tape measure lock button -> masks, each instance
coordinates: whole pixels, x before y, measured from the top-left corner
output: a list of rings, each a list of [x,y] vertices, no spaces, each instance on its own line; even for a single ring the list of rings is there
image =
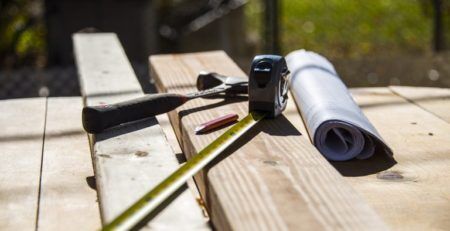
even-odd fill
[[[254,77],[258,87],[261,88],[265,88],[268,83],[269,83],[271,79],[272,65],[271,63],[265,60],[261,60],[256,64],[254,69],[252,70],[254,73]]]

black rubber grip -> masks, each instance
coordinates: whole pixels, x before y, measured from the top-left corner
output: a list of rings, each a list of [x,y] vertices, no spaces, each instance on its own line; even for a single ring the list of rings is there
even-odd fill
[[[108,128],[124,123],[142,119],[168,112],[183,104],[188,100],[186,96],[177,94],[164,93],[162,94],[154,94],[123,102],[114,104],[95,106],[88,106],[83,108],[82,115],[83,128],[89,133],[98,133]]]

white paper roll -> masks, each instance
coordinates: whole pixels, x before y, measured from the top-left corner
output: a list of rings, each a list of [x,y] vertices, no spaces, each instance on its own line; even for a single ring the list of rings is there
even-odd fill
[[[392,151],[386,144],[373,126],[364,115],[359,107],[354,101],[347,88],[341,80],[335,70],[332,64],[325,58],[313,52],[309,52],[304,50],[297,50],[287,55],[286,60],[291,73],[290,89],[302,116],[310,137],[316,147],[328,160],[341,161],[349,160],[354,158],[363,159],[369,158],[374,154],[376,149],[380,149],[390,155],[392,155]]]

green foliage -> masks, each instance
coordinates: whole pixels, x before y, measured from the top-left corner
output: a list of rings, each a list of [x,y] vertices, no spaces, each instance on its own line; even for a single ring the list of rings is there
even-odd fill
[[[331,57],[357,57],[380,54],[388,54],[397,52],[408,53],[415,53],[427,51],[431,47],[432,29],[432,19],[425,15],[421,0],[280,0],[282,5],[281,10],[282,17],[281,24],[281,46],[284,53],[301,48],[313,50]],[[254,15],[258,10],[261,2],[254,0],[249,3],[247,14],[251,25],[256,25],[252,20],[258,20],[258,16]]]
[[[5,64],[5,60],[9,61],[8,65],[13,65],[24,64],[30,62],[38,56],[45,54],[45,30],[40,13],[42,10],[39,4],[42,1],[18,0],[2,0],[0,3],[0,60],[1,64]]]

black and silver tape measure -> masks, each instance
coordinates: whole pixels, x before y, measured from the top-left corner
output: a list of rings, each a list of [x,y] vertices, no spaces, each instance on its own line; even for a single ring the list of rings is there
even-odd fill
[[[135,203],[116,218],[110,223],[104,226],[103,230],[128,230],[134,227],[174,193],[193,176],[214,159],[242,135],[265,117],[272,118],[276,117],[286,108],[287,100],[287,87],[289,72],[285,61],[283,57],[274,55],[262,55],[254,57],[249,77],[249,115],[237,123],[202,150],[141,198]]]

